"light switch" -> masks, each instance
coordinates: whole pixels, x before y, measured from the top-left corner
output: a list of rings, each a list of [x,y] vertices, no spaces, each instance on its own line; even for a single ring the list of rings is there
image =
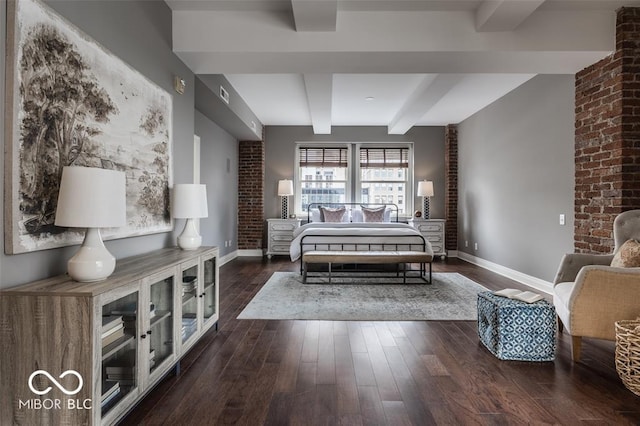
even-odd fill
[[[560,214],[559,217],[559,224],[561,225],[565,225],[566,221],[565,223],[565,214]]]

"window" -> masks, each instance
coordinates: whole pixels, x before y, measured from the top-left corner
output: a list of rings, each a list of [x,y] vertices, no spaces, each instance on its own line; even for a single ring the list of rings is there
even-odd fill
[[[376,200],[383,200],[388,203],[394,203],[398,205],[400,215],[407,214],[406,207],[403,202],[405,198],[410,200],[407,191],[410,187],[411,177],[409,171],[410,148],[406,147],[391,148],[363,147],[359,149],[359,164],[360,174],[359,178],[360,196],[362,202],[379,202]]]
[[[296,212],[307,212],[307,208],[310,203],[338,203],[347,201],[348,147],[338,147],[334,148],[326,147],[317,148],[309,147],[299,147],[297,151],[298,161],[298,174],[301,178],[297,187],[296,208]]]
[[[297,174],[295,204],[297,213],[306,213],[310,203],[339,203],[352,202],[375,203],[393,203],[398,205],[399,215],[407,215],[413,206],[413,197],[411,193],[413,174],[412,144],[405,144],[395,147],[394,146],[350,144],[322,146],[307,146],[299,145],[296,151]]]

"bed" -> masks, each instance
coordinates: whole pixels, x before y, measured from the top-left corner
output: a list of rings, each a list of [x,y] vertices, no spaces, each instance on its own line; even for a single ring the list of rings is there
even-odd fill
[[[403,281],[406,281],[407,263],[420,263],[419,275],[426,281],[430,282],[433,251],[429,242],[415,229],[407,224],[398,222],[397,205],[389,204],[341,203],[330,205],[310,204],[308,210],[308,222],[294,231],[294,238],[291,244],[290,253],[292,261],[301,260],[300,272],[307,281],[308,263],[323,263],[323,259],[327,259],[330,275],[332,264],[347,263],[351,264],[366,263],[394,263],[402,267]],[[316,208],[324,211],[320,218],[312,211]],[[368,209],[378,212],[374,216],[367,214]],[[427,264],[429,268],[429,280],[425,278]],[[341,207],[345,208],[344,213],[340,214]],[[372,218],[382,220],[372,222]],[[381,216],[380,210],[385,211]]]

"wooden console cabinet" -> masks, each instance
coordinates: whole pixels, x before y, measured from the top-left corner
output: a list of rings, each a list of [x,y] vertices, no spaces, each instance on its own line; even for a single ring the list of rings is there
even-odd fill
[[[204,332],[217,323],[219,314],[218,248],[203,247],[192,251],[185,251],[175,248],[164,249],[118,261],[115,272],[108,279],[93,283],[78,283],[63,275],[8,289],[0,292],[0,424],[38,425],[42,424],[107,425],[116,423],[171,369]]]

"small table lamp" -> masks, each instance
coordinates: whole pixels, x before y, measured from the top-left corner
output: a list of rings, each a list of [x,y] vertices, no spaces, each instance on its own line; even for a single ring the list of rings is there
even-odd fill
[[[282,202],[281,219],[288,219],[288,196],[292,195],[294,194],[293,187],[293,181],[286,179],[278,181],[278,195],[282,197]]]
[[[87,167],[77,167],[67,166],[63,168],[58,197],[55,224],[56,226],[86,228],[84,240],[79,250],[68,262],[68,273],[71,278],[80,282],[90,282],[103,280],[113,273],[116,263],[115,258],[106,248],[102,240],[99,228],[118,227],[126,224],[126,182],[125,173],[113,170]]]
[[[419,181],[418,184],[417,195],[423,197],[423,213],[422,215],[423,219],[429,219],[429,197],[434,196],[434,191],[433,182],[424,180],[425,181]]]
[[[208,210],[206,190],[206,185],[202,184],[175,184],[173,190],[173,199],[172,212],[174,218],[183,218],[187,219],[183,232],[178,238],[178,246],[184,250],[194,250],[200,247],[203,238],[199,235],[194,218],[204,218],[208,216]]]

